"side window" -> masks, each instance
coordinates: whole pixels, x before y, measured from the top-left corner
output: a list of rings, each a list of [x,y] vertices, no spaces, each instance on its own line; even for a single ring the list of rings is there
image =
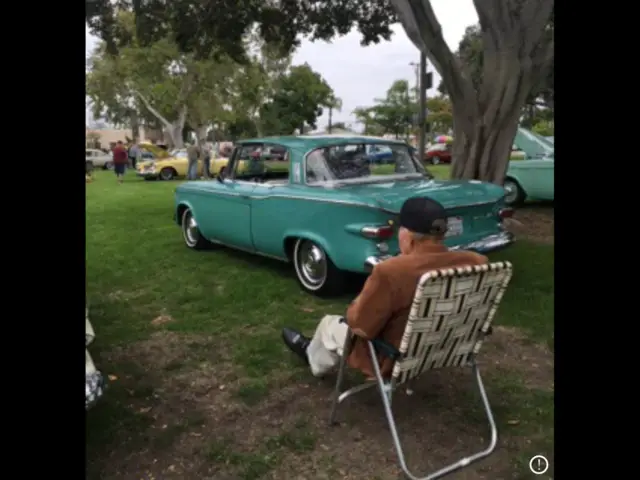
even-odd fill
[[[242,177],[259,175],[263,174],[265,170],[265,166],[263,158],[264,145],[260,144],[249,144],[247,145],[241,145],[235,149],[232,168],[233,172],[233,178],[238,178]]]

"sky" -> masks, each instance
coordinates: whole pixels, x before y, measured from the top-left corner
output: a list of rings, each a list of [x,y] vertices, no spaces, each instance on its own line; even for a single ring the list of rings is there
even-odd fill
[[[333,122],[343,122],[357,126],[352,113],[355,108],[373,105],[374,99],[384,97],[386,91],[396,79],[406,79],[414,86],[416,79],[415,69],[409,64],[419,62],[419,52],[407,37],[402,27],[398,24],[392,27],[394,32],[391,40],[367,47],[360,46],[360,35],[356,30],[331,42],[312,42],[304,40],[294,55],[293,65],[308,63],[312,69],[320,73],[343,102],[342,111],[333,113]],[[456,50],[467,26],[477,23],[478,19],[472,0],[431,0],[436,15],[441,24],[446,42],[452,50]],[[86,51],[88,56],[98,40],[86,30]],[[435,72],[433,86],[427,95],[434,95],[441,78]],[[329,120],[326,111],[318,121],[318,128],[324,128]],[[433,67],[427,66],[428,70],[433,71]]]

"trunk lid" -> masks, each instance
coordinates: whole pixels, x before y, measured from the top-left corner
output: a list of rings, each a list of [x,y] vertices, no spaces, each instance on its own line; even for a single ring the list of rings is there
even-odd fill
[[[499,230],[499,220],[498,212],[502,205],[502,199],[504,195],[504,189],[500,186],[484,182],[459,180],[453,181],[444,181],[424,179],[418,180],[381,182],[362,185],[351,185],[339,188],[353,195],[374,200],[377,205],[395,214],[399,213],[401,206],[406,199],[416,196],[426,196],[439,202],[448,210],[450,230],[447,235],[446,245],[453,246],[472,242],[482,237],[494,234]]]

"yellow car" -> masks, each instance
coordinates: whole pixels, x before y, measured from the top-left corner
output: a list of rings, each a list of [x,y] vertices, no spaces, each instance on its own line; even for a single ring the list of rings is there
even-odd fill
[[[179,149],[171,152],[171,157],[151,160],[140,162],[137,166],[137,175],[148,180],[153,180],[157,179],[166,180],[172,180],[176,178],[187,176],[188,165],[188,161],[186,149]],[[260,151],[256,149],[241,152],[246,156],[246,160],[241,160],[238,165],[238,171],[243,173],[251,169],[256,170],[256,174],[262,173],[266,170],[271,168],[270,162],[265,162],[260,156]],[[211,176],[217,176],[226,169],[229,159],[221,156],[210,160],[210,172]],[[204,164],[202,159],[198,159],[197,176],[201,178],[204,174]]]
[[[171,157],[140,162],[137,166],[137,175],[148,180],[153,180],[157,179],[166,180],[172,180],[176,178],[187,176],[188,162],[186,150],[177,150]],[[221,157],[210,160],[210,172],[212,176],[215,176],[225,169],[228,163],[228,158]],[[198,162],[197,174],[199,178],[204,175],[204,164],[201,158]]]

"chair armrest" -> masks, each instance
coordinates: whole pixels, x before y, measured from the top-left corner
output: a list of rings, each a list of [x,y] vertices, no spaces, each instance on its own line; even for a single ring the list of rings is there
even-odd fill
[[[377,352],[378,352],[395,361],[401,357],[400,351],[392,345],[385,341],[377,338],[370,341],[374,346]],[[347,323],[345,318],[343,317],[338,321],[341,323]]]

